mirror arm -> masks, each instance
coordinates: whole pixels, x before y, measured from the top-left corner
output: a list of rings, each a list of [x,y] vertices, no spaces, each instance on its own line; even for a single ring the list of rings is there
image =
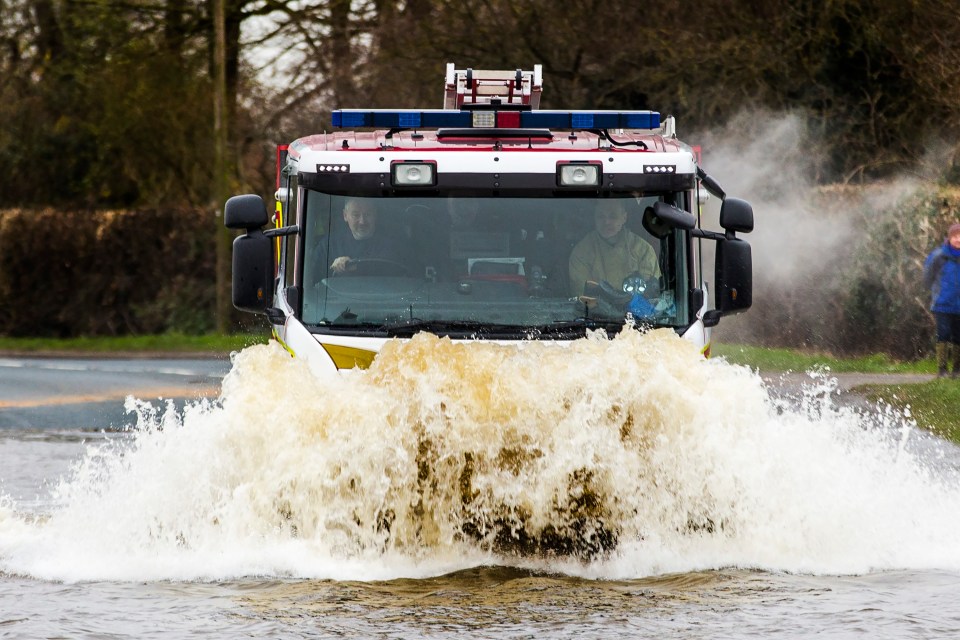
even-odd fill
[[[284,227],[268,229],[264,231],[264,236],[269,237],[286,236],[295,234],[299,232],[299,225],[292,225]]]
[[[689,233],[693,236],[713,240],[723,240],[728,239],[726,235],[721,233],[700,229],[690,229]]]
[[[721,200],[724,200],[726,196],[725,192],[716,181],[701,168],[697,166],[697,176],[700,180],[702,184],[707,191]]]
[[[271,324],[276,325],[280,325],[285,324],[286,316],[282,309],[275,307],[269,307],[264,310],[264,312]]]
[[[705,312],[702,318],[702,320],[704,327],[713,327],[718,325],[721,318],[723,314],[720,310],[712,309]]]

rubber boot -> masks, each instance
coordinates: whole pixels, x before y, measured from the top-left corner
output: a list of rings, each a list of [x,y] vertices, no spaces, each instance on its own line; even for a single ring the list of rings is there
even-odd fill
[[[948,374],[949,350],[950,344],[945,342],[937,342],[935,346],[938,371],[938,378],[944,377]]]

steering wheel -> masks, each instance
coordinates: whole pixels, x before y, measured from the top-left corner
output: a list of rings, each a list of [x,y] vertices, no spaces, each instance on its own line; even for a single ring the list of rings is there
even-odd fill
[[[394,260],[378,258],[353,259],[349,262],[350,267],[347,273],[351,275],[364,276],[394,276],[409,277],[413,274],[408,266]]]

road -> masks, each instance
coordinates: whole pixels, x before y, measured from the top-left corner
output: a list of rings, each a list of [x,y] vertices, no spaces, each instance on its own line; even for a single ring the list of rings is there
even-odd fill
[[[849,392],[857,387],[865,385],[910,384],[930,381],[936,377],[932,374],[913,374],[909,373],[901,374],[871,373],[846,373],[828,372],[825,377],[837,379],[837,390],[844,393]],[[766,373],[761,375],[768,386],[785,387],[794,387],[798,388],[813,381],[808,373],[788,372],[790,373]]]
[[[158,358],[117,359],[97,358],[28,358],[14,357],[0,358],[0,428],[120,428],[131,419],[124,409],[124,399],[129,395],[146,400],[166,398],[180,401],[218,395],[223,376],[230,368],[229,359],[225,356],[218,358],[189,358],[180,359]]]
[[[846,373],[828,372],[821,380],[835,379],[836,383],[831,394],[833,401],[839,405],[851,406],[863,409],[875,408],[875,403],[868,401],[863,393],[858,392],[858,388],[867,385],[900,385],[921,383],[935,379],[934,374],[890,373]],[[790,372],[784,373],[775,372],[761,374],[764,382],[773,395],[794,399],[798,399],[817,385],[816,379],[806,373]]]
[[[216,357],[170,358],[161,356],[118,358],[43,357],[0,357],[0,428],[39,428],[94,429],[123,427],[131,418],[124,410],[124,401],[127,395],[146,400],[174,399],[181,403],[185,400],[218,395],[222,378],[230,368],[228,355]],[[908,374],[858,374],[830,373],[836,380],[841,401],[856,401],[860,396],[849,391],[862,384],[906,384],[930,380],[932,375]],[[812,381],[806,373],[770,373],[762,376],[774,392],[793,394]]]

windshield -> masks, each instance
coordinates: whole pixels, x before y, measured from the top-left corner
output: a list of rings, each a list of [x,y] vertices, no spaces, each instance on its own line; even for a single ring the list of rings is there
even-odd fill
[[[438,197],[380,198],[337,196],[306,190],[303,202],[303,322],[314,331],[373,333],[390,336],[427,330],[442,334],[501,337],[582,335],[583,327],[602,327],[615,332],[627,318],[654,326],[684,327],[689,323],[687,259],[683,233],[657,224],[650,208],[661,197],[591,198],[508,198]]]

